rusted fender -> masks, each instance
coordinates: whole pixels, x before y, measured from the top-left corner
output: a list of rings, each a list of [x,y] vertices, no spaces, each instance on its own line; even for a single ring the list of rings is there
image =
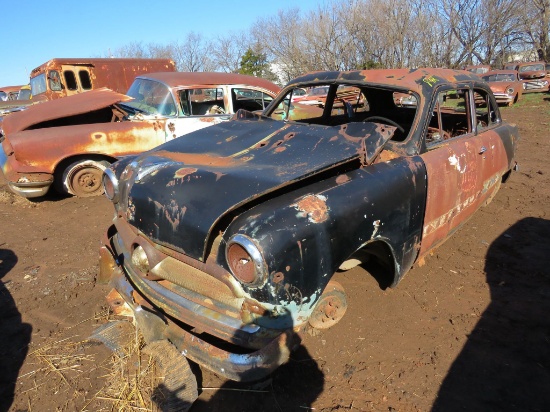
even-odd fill
[[[76,126],[45,128],[36,130],[27,130],[12,134],[7,138],[13,149],[15,156],[20,163],[31,167],[34,172],[53,173],[57,164],[67,157],[82,154],[99,154],[115,158],[120,155],[128,155],[137,154],[157,146],[165,142],[166,138],[166,133],[164,129],[164,121],[152,122],[123,122],[84,124]],[[55,101],[64,101],[70,98],[66,98]]]

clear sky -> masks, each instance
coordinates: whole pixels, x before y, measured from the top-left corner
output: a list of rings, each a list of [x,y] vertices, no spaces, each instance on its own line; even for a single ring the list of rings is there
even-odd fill
[[[159,0],[154,1],[102,0],[75,1],[59,0],[52,2],[33,0],[0,0],[0,24],[2,35],[0,58],[0,86],[22,85],[28,83],[30,70],[52,58],[106,57],[108,52],[133,42],[167,44],[172,41],[183,40],[190,31],[200,33],[207,39],[229,32],[238,32],[249,29],[258,17],[275,16],[278,11],[299,7],[300,11],[310,11],[325,2],[321,0]]]

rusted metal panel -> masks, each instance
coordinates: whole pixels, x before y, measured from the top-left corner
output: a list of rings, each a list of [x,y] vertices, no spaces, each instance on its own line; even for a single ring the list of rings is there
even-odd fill
[[[84,124],[67,127],[57,127],[34,130],[26,130],[10,135],[7,139],[12,145],[16,158],[27,167],[22,170],[52,173],[59,162],[65,158],[79,153],[94,154],[99,154],[114,158],[121,155],[137,154],[155,147],[166,141],[166,134],[164,130],[164,121],[160,120],[154,123],[148,122],[119,122]],[[28,145],[25,141],[38,134],[40,135],[41,146]]]
[[[55,119],[91,112],[111,105],[117,102],[132,100],[127,96],[105,88],[91,91],[84,94],[80,94],[69,97],[71,98],[57,100],[37,105],[33,105],[24,111],[12,114],[3,121],[3,130],[6,135],[31,128],[34,125]]]
[[[435,247],[447,238],[477,210],[483,204],[488,201],[499,187],[503,174],[510,169],[509,160],[502,136],[493,130],[485,130],[477,136],[467,136],[441,148],[427,152],[421,156],[425,162],[428,178],[428,189],[424,224],[420,256],[425,255],[431,248]]]

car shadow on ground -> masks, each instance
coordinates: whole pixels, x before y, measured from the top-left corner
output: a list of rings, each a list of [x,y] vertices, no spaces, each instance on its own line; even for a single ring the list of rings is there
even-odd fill
[[[485,271],[491,296],[491,301],[444,380],[433,407],[432,411],[539,411],[548,410],[550,401],[550,221],[538,218],[525,218],[516,223],[498,237],[490,246],[486,256]]]
[[[13,402],[15,388],[19,371],[26,357],[31,336],[32,329],[31,325],[22,322],[22,317],[8,288],[9,283],[2,280],[5,276],[14,267],[18,260],[16,255],[12,250],[0,247],[0,337],[0,411],[8,411]]]

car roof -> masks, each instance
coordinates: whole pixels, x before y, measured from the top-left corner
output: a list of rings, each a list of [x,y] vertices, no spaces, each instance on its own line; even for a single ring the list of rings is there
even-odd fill
[[[431,84],[434,86],[440,81],[453,83],[469,81],[480,82],[479,76],[468,71],[460,70],[433,68],[419,68],[417,69],[377,69],[371,70],[312,72],[296,78],[288,83],[287,86],[304,83],[314,84],[339,83],[371,84],[390,85],[403,89],[414,91],[420,93],[422,89],[422,85]],[[433,81],[429,78],[433,76]]]
[[[515,70],[493,70],[483,74],[482,77],[489,76],[487,75],[504,74],[510,74],[517,75],[518,72]]]
[[[135,78],[147,79],[159,81],[164,83],[170,87],[206,86],[221,85],[247,85],[259,87],[269,90],[276,94],[281,88],[268,80],[252,76],[234,73],[208,72],[158,72],[143,74]]]

